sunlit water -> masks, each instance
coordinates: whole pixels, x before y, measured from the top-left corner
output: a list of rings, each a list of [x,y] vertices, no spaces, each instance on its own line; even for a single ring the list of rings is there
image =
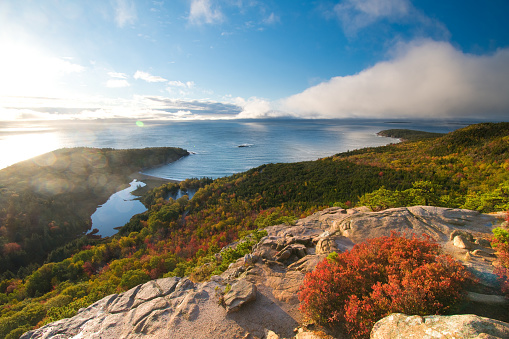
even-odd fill
[[[130,183],[130,187],[120,191],[110,196],[109,200],[105,203],[99,206],[95,212],[91,217],[92,221],[92,228],[96,228],[100,231],[95,234],[105,237],[113,235],[118,232],[115,228],[123,226],[130,220],[132,216],[146,211],[145,207],[139,200],[135,200],[136,197],[130,193],[135,190],[140,186],[142,187],[146,184],[135,180]]]

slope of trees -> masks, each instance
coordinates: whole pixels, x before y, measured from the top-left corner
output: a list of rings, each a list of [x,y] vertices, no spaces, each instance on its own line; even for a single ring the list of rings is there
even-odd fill
[[[57,150],[11,166],[0,171],[0,276],[8,277],[12,273],[16,274],[21,268],[21,277],[29,265],[36,263],[41,264],[51,251],[76,239],[89,230],[91,214],[115,192],[130,181],[128,177],[144,168],[173,161],[187,154],[185,150],[174,148],[155,148],[124,150],[82,148]]]
[[[56,249],[52,257],[56,262],[48,262],[26,277],[12,275],[0,281],[0,338],[14,330],[10,327],[14,322],[18,328],[27,328],[73,315],[77,310],[108,294],[120,292],[136,284],[159,277],[191,275],[196,279],[205,279],[209,274],[220,272],[229,259],[242,252],[225,255],[224,262],[213,256],[223,247],[241,237],[256,237],[257,229],[283,222],[291,223],[296,219],[332,205],[350,207],[367,203],[377,208],[418,203],[452,207],[466,206],[488,212],[504,210],[509,202],[507,191],[509,181],[509,123],[474,125],[441,137],[343,153],[315,161],[286,164],[268,164],[228,177],[216,179],[189,179],[180,183],[169,183],[151,191],[142,199],[149,210],[132,218],[116,236],[93,243],[77,240],[66,248]],[[179,189],[197,191],[191,200],[186,196],[176,200],[167,197]],[[6,243],[3,248],[6,252],[19,250],[15,244]],[[60,227],[57,211],[53,211],[53,219]]]

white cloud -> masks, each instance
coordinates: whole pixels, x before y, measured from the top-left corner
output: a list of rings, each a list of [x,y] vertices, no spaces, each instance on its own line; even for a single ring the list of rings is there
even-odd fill
[[[280,22],[280,17],[276,15],[273,13],[271,13],[268,17],[263,20],[264,23],[268,25],[271,25]]]
[[[450,34],[446,27],[439,21],[428,17],[422,12],[413,6],[410,0],[343,0],[334,7],[334,13],[341,22],[346,35],[352,37],[356,35],[358,31],[377,22],[385,20],[394,23],[400,23],[418,26],[416,33],[421,34],[423,29],[427,30],[429,34],[441,39],[448,38]]]
[[[110,88],[118,88],[129,87],[130,85],[128,81],[124,79],[111,79],[107,81],[106,86]]]
[[[45,114],[29,109],[20,109],[8,108],[0,107],[0,121],[5,121],[28,120],[54,120],[56,119],[49,114]]]
[[[170,81],[169,80],[168,85],[172,87],[190,88],[194,87],[195,83],[192,81],[188,81],[184,83],[185,82],[177,81]]]
[[[192,89],[195,87],[195,83],[193,81],[189,81],[185,82],[175,80],[173,81],[169,81],[168,83],[168,87],[166,88],[167,92],[171,94],[173,96],[178,96],[182,98],[192,96],[192,94],[196,94],[194,90]],[[206,94],[204,93],[208,92],[202,89],[198,91],[202,93],[202,94]]]
[[[4,96],[0,95],[0,121],[47,120],[83,120],[110,119],[114,118],[166,120],[179,119],[193,120],[216,119],[234,119],[241,111],[240,107],[231,103],[206,100],[186,100],[176,99],[160,96],[150,96],[134,95],[129,99],[105,97],[101,96],[92,97],[88,96],[78,97],[20,97]]]
[[[184,87],[186,86],[185,83],[184,83],[180,81],[169,81],[168,84],[169,86],[176,87]]]
[[[154,76],[146,72],[140,71],[138,69],[134,75],[134,79],[140,79],[151,83],[158,82],[166,82],[167,80],[159,76]]]
[[[221,23],[224,19],[222,12],[218,9],[212,9],[210,0],[191,0],[189,19],[190,24],[200,25],[205,23],[208,24]]]
[[[192,114],[192,112],[188,110],[182,111],[184,110],[180,110],[175,113],[172,114],[177,117],[182,117],[191,116]]]
[[[335,13],[341,21],[345,32],[349,35],[355,34],[360,29],[370,25],[379,20],[384,19],[395,20],[400,19],[408,15],[413,9],[413,5],[407,0],[344,0],[337,4],[334,8]]]
[[[262,98],[252,97],[247,100],[243,98],[237,97],[233,101],[236,105],[242,108],[242,111],[236,117],[240,119],[245,119],[266,118],[275,117],[288,116],[288,114],[280,111],[275,110],[272,103]]]
[[[371,118],[405,117],[412,118],[483,117],[501,117],[506,119],[509,109],[509,49],[500,49],[495,54],[480,56],[462,53],[448,43],[426,40],[399,46],[392,60],[381,62],[355,75],[336,77],[288,98],[282,101],[284,108],[300,116],[307,117],[316,116],[330,118],[356,117]]]
[[[57,72],[68,73],[80,73],[84,71],[85,69],[86,68],[78,64],[72,63],[69,61],[56,58],[52,58],[48,60],[49,66],[49,67],[53,67]]]
[[[115,0],[115,20],[118,26],[122,28],[127,24],[132,24],[137,21],[137,16],[136,7],[134,1],[130,0]]]
[[[113,78],[123,79],[127,79],[128,76],[124,73],[112,72],[108,72],[108,75]]]

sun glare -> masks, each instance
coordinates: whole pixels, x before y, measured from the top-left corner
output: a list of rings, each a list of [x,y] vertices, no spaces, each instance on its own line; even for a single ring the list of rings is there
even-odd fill
[[[2,157],[0,157],[0,169],[21,161],[52,151],[61,147],[56,132],[26,133],[9,135],[9,133],[3,134],[0,131],[0,148],[2,151]]]
[[[61,76],[65,74],[79,72],[83,71],[83,67],[72,63],[67,60],[47,54],[43,51],[25,44],[2,41],[2,52],[0,55],[0,95],[7,95],[32,96],[49,96],[57,94],[61,86]]]

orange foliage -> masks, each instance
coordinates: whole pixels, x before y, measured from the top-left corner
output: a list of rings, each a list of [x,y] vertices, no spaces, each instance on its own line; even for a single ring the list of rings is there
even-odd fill
[[[454,261],[451,257],[439,254],[439,246],[430,240],[413,237],[409,239],[393,234],[389,237],[381,237],[358,244],[350,251],[335,255],[320,262],[314,271],[307,274],[299,295],[301,302],[301,310],[309,317],[320,323],[336,327],[343,324],[353,337],[358,338],[368,337],[373,324],[384,316],[394,312],[423,315],[441,313],[462,299],[464,285],[474,279],[459,262]]]

